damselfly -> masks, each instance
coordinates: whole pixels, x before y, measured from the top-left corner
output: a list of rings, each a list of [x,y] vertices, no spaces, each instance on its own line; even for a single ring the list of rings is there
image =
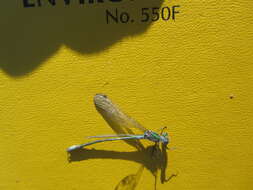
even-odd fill
[[[140,124],[136,121],[125,114],[105,95],[101,94],[97,94],[94,98],[94,103],[97,109],[98,109],[102,112],[104,117],[107,121],[115,123],[119,126],[126,129],[135,128],[136,128],[142,131],[144,133],[139,135],[131,134],[123,134],[111,135],[91,136],[87,138],[103,138],[103,139],[91,141],[83,144],[75,145],[72,146],[67,149],[68,152],[90,145],[102,142],[110,141],[123,140],[137,140],[146,139],[153,142],[157,143],[161,143],[165,145],[166,146],[169,142],[168,133],[164,132],[163,131],[159,134],[153,131],[149,130],[145,128]]]

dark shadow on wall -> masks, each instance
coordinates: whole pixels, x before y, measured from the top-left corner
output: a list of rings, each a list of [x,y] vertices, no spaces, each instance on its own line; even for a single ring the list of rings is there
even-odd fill
[[[43,6],[39,7],[23,8],[23,1],[18,0],[12,1],[5,1],[1,3],[0,10],[0,21],[1,25],[0,36],[0,68],[9,75],[15,77],[22,76],[31,72],[37,68],[41,63],[51,56],[63,45],[65,45],[74,50],[84,54],[96,53],[104,50],[125,37],[140,34],[146,31],[153,22],[140,22],[141,18],[141,8],[146,7],[160,7],[163,1],[159,0],[122,0],[122,2],[115,3],[107,1],[105,3],[83,4],[78,4],[79,0],[72,0],[69,5],[64,5],[64,1],[57,1],[55,6],[50,5],[47,0],[41,0]],[[134,22],[125,23],[116,23],[112,21],[108,24],[106,22],[106,9],[115,14],[116,7],[118,10],[118,14],[125,11],[129,12],[130,20],[134,19]],[[37,0],[29,0],[29,2],[37,2]]]

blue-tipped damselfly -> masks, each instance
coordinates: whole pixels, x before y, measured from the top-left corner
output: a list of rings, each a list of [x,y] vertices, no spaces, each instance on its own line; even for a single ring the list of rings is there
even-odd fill
[[[149,130],[145,128],[140,124],[136,121],[122,112],[106,95],[102,94],[97,94],[94,98],[94,103],[96,107],[99,111],[103,113],[103,116],[107,121],[115,123],[122,128],[125,128],[127,132],[129,130],[127,129],[135,128],[139,129],[143,133],[138,135],[132,134],[124,134],[110,135],[92,136],[87,138],[99,138],[99,140],[96,140],[89,142],[77,145],[70,146],[67,150],[68,152],[94,144],[108,141],[125,140],[139,140],[144,139],[157,143],[161,143],[165,145],[169,143],[168,133],[164,132],[163,131],[159,134],[153,131]]]

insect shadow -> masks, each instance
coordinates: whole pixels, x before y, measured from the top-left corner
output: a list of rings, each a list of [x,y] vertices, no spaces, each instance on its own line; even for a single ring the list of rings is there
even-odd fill
[[[168,165],[168,157],[165,145],[160,148],[155,145],[149,146],[141,151],[127,152],[121,152],[104,150],[88,149],[78,149],[70,152],[69,157],[69,162],[73,162],[92,159],[118,159],[132,161],[142,164],[136,174],[132,174],[125,177],[119,182],[115,189],[116,190],[134,190],[139,182],[144,167],[148,169],[153,175],[155,179],[154,188],[155,190],[156,188],[158,172],[160,171],[160,179],[161,183],[169,182],[172,178],[177,176],[177,174],[173,174],[167,178],[166,175],[166,169]],[[154,156],[152,154],[155,148]]]
[[[115,189],[116,190],[134,190],[139,182],[144,167],[148,169],[153,175],[155,179],[154,188],[155,190],[156,188],[158,173],[160,170],[160,179],[161,183],[167,182],[178,174],[172,174],[170,177],[166,178],[166,170],[168,163],[167,145],[163,144],[160,147],[158,143],[152,146],[144,147],[139,140],[123,140],[127,143],[137,149],[137,151],[131,152],[121,152],[104,150],[88,149],[77,149],[70,152],[69,158],[69,162],[81,161],[84,160],[100,158],[105,159],[117,159],[133,161],[142,164],[136,174],[132,174],[125,177],[119,182]],[[114,110],[117,110],[118,114],[122,116],[122,118],[127,118],[129,119],[119,121],[119,118],[109,117],[110,113],[107,109],[106,111],[99,106],[95,105],[97,110],[102,116],[111,128],[118,134],[134,134],[131,128],[123,127],[128,124],[123,122],[130,121],[138,123],[119,110],[115,104]]]

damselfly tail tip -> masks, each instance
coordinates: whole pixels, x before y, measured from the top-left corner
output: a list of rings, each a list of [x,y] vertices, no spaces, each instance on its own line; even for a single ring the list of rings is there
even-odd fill
[[[80,146],[78,145],[74,145],[70,147],[67,149],[67,152],[70,152],[76,149],[80,148]]]

